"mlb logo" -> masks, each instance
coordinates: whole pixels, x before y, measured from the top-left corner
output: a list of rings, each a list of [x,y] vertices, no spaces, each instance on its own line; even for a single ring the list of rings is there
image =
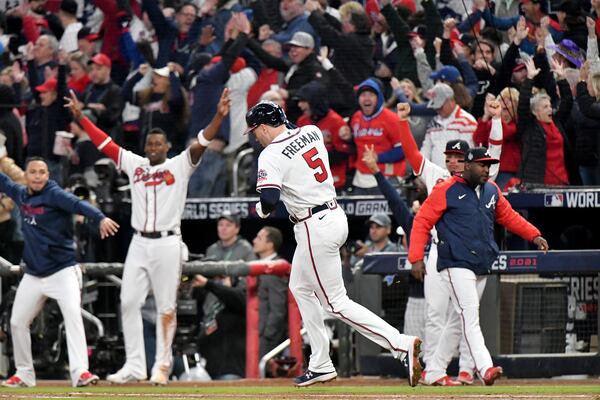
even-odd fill
[[[554,193],[552,194],[545,194],[544,202],[544,206],[547,207],[563,207],[564,201],[564,194],[562,193]]]

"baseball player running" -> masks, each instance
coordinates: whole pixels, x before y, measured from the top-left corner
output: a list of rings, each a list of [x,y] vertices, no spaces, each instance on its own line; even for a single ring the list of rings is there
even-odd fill
[[[167,384],[172,362],[171,348],[176,326],[176,298],[182,263],[187,257],[187,251],[181,239],[180,223],[185,204],[188,181],[198,165],[202,155],[229,112],[230,106],[229,92],[226,88],[221,96],[216,113],[209,125],[198,133],[198,141],[176,156],[168,160],[167,153],[170,147],[165,132],[159,129],[152,130],[148,133],[145,145],[145,158],[121,148],[81,113],[81,107],[74,94],[65,99],[75,118],[83,127],[99,150],[116,162],[119,169],[126,173],[130,180],[132,196],[132,226],[135,232],[125,262],[121,292],[121,311],[126,354],[126,364],[117,372],[107,376],[107,380],[117,384],[146,379],[146,362],[144,348],[141,308],[150,290],[154,293],[157,308],[156,357],[152,370],[151,383],[161,385]]]
[[[340,247],[345,243],[348,233],[347,219],[342,208],[338,206],[326,148],[323,139],[323,134],[316,126],[310,125],[295,129],[279,106],[270,102],[261,102],[246,113],[247,133],[254,132],[257,141],[265,148],[258,159],[257,189],[260,193],[260,200],[256,205],[256,212],[262,218],[266,218],[275,208],[277,202],[281,198],[294,224],[294,231],[297,245],[293,259],[289,286],[298,304],[311,346],[311,354],[308,368],[303,375],[295,379],[295,386],[308,386],[318,382],[326,382],[336,378],[337,374],[329,356],[329,342],[321,311],[322,306],[330,314],[352,326],[363,335],[391,352],[395,358],[404,358],[407,362],[410,386],[416,386],[422,373],[419,358],[421,341],[418,337],[404,335],[367,309],[349,299],[342,281]]]
[[[435,186],[414,219],[408,258],[412,264],[424,268],[423,253],[432,228],[437,227],[438,249],[437,269],[450,294],[453,306],[460,317],[460,324],[468,349],[474,361],[476,371],[485,385],[492,385],[502,374],[502,367],[493,366],[491,357],[486,347],[479,323],[479,299],[492,265],[498,255],[499,250],[494,238],[494,221],[527,240],[536,244],[540,250],[546,251],[548,247],[546,240],[540,236],[540,231],[514,211],[495,183],[488,181],[490,164],[498,164],[499,160],[491,157],[486,148],[470,148],[465,155],[463,176],[456,175]],[[458,343],[459,336],[450,337],[445,329],[439,343],[435,351],[427,368],[436,379],[445,375],[446,368]]]
[[[80,306],[81,302],[82,272],[76,261],[75,244],[72,237],[72,214],[81,214],[99,223],[101,238],[115,234],[119,226],[96,208],[60,188],[54,181],[50,180],[48,166],[44,159],[36,157],[27,160],[25,174],[25,186],[15,184],[6,174],[0,173],[0,192],[4,192],[19,206],[23,223],[25,273],[17,289],[10,322],[16,373],[1,384],[5,387],[33,387],[36,383],[31,348],[30,324],[42,308],[47,298],[57,300],[65,325],[70,373],[73,387],[81,387],[96,383],[100,378],[88,371],[87,345]]]
[[[457,386],[463,384],[472,384],[474,380],[473,376],[474,364],[466,345],[464,337],[460,340],[460,352],[458,381],[453,381],[446,375],[433,377],[429,372],[432,356],[438,345],[448,346],[444,343],[440,344],[439,340],[447,320],[455,322],[446,326],[452,335],[463,336],[458,322],[459,316],[450,304],[450,295],[437,270],[437,233],[434,227],[431,233],[434,245],[430,249],[429,254],[425,268],[420,269],[418,264],[413,267],[413,275],[419,280],[424,280],[424,288],[427,312],[424,348],[424,359],[426,367],[420,382],[437,386]],[[400,139],[408,162],[412,165],[415,175],[421,176],[425,183],[428,193],[431,193],[434,186],[454,174],[463,172],[464,167],[464,153],[470,147],[464,140],[451,140],[447,142],[445,152],[446,169],[440,167],[426,158],[420,153],[410,130],[408,119],[410,112],[410,104],[400,102],[397,106],[397,114],[401,121]],[[492,116],[492,125],[489,142],[489,152],[495,159],[500,157],[503,137],[502,126],[500,118],[501,110],[500,104],[496,101],[490,101],[485,105]],[[493,164],[490,168],[490,179],[495,179],[499,170],[499,164]]]

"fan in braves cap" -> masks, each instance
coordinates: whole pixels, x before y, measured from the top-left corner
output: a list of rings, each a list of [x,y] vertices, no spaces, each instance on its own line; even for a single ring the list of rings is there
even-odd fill
[[[267,218],[281,198],[294,224],[294,232],[297,245],[293,258],[289,286],[299,307],[311,346],[311,355],[307,370],[303,375],[295,379],[295,386],[308,386],[318,382],[326,382],[336,378],[337,374],[329,354],[330,342],[323,320],[323,308],[332,315],[349,324],[364,336],[390,351],[394,357],[404,359],[408,368],[409,384],[414,387],[418,382],[421,372],[419,357],[421,340],[415,336],[404,335],[372,312],[348,298],[342,279],[340,249],[346,241],[348,233],[347,219],[343,209],[338,206],[328,155],[321,130],[312,124],[295,129],[280,107],[270,102],[263,102],[250,109],[246,116],[248,128],[246,133],[252,132],[264,149],[259,156],[258,165],[257,189],[260,193],[260,200],[256,205],[256,213],[262,218]]]

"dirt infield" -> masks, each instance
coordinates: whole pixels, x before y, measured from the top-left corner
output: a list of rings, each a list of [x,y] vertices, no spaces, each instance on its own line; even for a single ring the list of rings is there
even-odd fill
[[[67,381],[40,381],[36,388],[16,389],[8,389],[0,388],[0,399],[143,399],[257,399],[261,400],[278,399],[394,399],[419,400],[482,399],[486,400],[507,399],[535,400],[539,399],[582,400],[600,400],[600,379],[572,380],[558,380],[554,379],[536,380],[501,380],[493,388],[477,385],[469,387],[449,388],[420,386],[416,388],[410,388],[404,379],[362,378],[341,379],[325,384],[318,384],[308,388],[293,388],[290,379],[249,380],[199,383],[195,382],[175,382],[163,387],[155,387],[145,383],[130,384],[119,386],[111,385],[104,381],[93,387],[77,389],[70,388]]]

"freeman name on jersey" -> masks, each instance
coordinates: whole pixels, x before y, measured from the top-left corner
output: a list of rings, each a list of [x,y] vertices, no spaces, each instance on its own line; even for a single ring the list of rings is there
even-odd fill
[[[295,155],[303,148],[313,142],[320,140],[319,134],[314,131],[306,131],[296,138],[292,140],[289,144],[282,149],[281,154],[285,156],[290,160]]]

